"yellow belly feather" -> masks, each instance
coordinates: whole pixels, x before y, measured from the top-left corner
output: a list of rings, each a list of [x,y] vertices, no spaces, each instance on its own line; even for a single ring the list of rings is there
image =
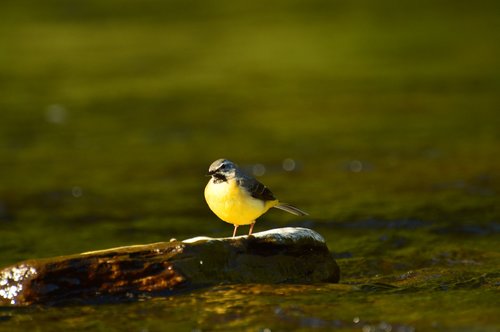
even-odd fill
[[[259,217],[272,207],[278,204],[278,200],[270,201],[265,201],[254,198],[239,187],[234,179],[225,182],[215,183],[211,180],[207,185],[204,192],[206,201],[210,208],[219,218],[228,223],[235,225],[247,225],[252,223]]]

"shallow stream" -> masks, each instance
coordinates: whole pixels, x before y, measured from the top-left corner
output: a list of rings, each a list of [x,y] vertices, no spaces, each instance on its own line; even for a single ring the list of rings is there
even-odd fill
[[[283,3],[222,1],[216,5],[178,1],[143,1],[140,7],[127,1],[95,1],[75,2],[1,2],[0,9],[0,267],[26,259],[57,256],[113,247],[200,236],[230,236],[233,227],[218,220],[208,209],[202,197],[208,165],[220,156],[234,160],[265,183],[279,198],[311,213],[303,219],[275,210],[258,220],[255,231],[287,226],[312,227],[325,238],[342,271],[340,284],[289,285],[224,285],[169,297],[91,306],[0,308],[0,331],[78,330],[83,331],[202,331],[217,330],[280,331],[299,330],[378,331],[496,331],[500,329],[499,301],[500,275],[500,121],[500,44],[498,40],[499,4],[490,0],[472,4],[423,2],[404,5],[390,1],[370,2],[316,1]]]

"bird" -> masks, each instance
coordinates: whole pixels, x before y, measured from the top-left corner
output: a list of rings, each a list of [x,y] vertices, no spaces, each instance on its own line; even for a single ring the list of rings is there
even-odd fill
[[[235,237],[239,226],[244,225],[250,225],[249,235],[251,235],[257,218],[264,214],[271,208],[275,208],[280,209],[298,216],[304,216],[309,214],[291,205],[280,202],[268,188],[253,177],[245,173],[234,163],[226,159],[219,159],[210,164],[208,175],[211,177],[206,186],[204,192],[205,199],[210,209],[221,219],[226,222],[234,225],[233,238]]]

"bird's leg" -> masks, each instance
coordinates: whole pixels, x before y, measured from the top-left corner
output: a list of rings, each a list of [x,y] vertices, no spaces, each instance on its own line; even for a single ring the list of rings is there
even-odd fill
[[[255,224],[255,220],[252,224],[251,222],[249,233],[250,236],[252,234],[253,228]]]
[[[236,235],[237,230],[238,226],[238,225],[235,224],[234,226],[233,237],[232,235],[233,239]]]

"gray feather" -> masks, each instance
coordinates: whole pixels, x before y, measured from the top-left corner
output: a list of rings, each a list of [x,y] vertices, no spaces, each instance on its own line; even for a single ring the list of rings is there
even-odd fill
[[[298,216],[305,216],[309,214],[291,205],[283,203],[279,203],[278,205],[274,206],[274,207],[285,211]]]

